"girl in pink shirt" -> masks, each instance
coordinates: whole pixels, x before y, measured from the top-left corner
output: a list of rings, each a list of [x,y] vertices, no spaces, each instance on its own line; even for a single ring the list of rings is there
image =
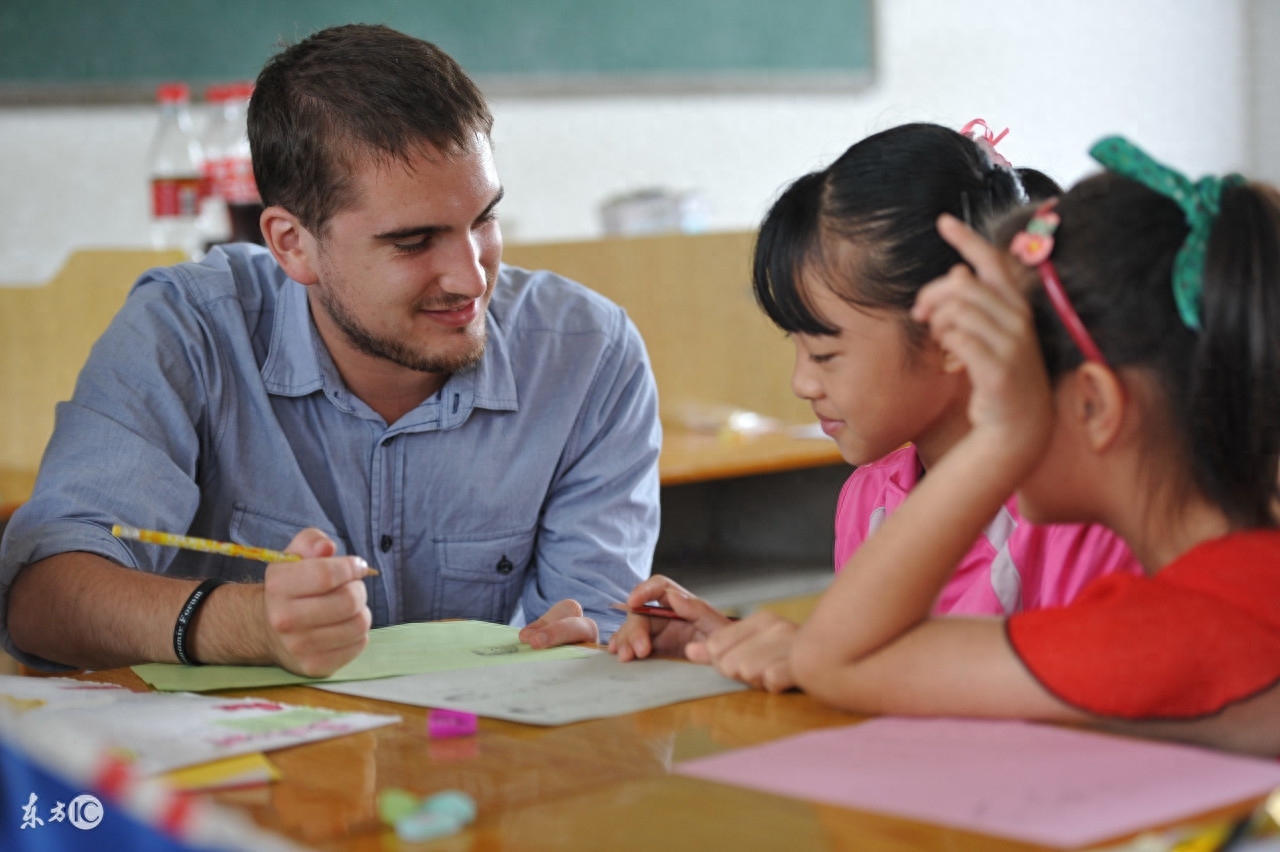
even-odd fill
[[[932,124],[909,124],[878,133],[855,144],[826,169],[803,176],[784,191],[764,219],[756,245],[753,276],[757,300],[773,322],[791,335],[796,351],[792,390],[810,403],[825,432],[836,441],[845,460],[858,466],[842,491],[837,518],[837,570],[939,459],[969,431],[970,383],[962,363],[936,343],[909,312],[920,289],[962,260],[938,234],[934,222],[946,212],[980,227],[1028,199],[1018,174],[996,151],[990,134],[977,138]],[[990,521],[935,602],[935,613],[997,615],[1066,602],[1090,578],[1116,570],[1140,571],[1122,543],[1107,531],[1087,527],[1041,528],[1022,522],[1011,499]],[[629,605],[655,601],[673,607],[686,621],[632,616],[608,643],[623,661],[658,652],[713,663],[722,673],[775,692],[792,687],[788,653],[798,625],[765,611],[734,624],[667,578],[657,574],[631,591]]]
[[[963,615],[1005,615],[1068,604],[1095,577],[1116,571],[1138,575],[1141,570],[1120,538],[1098,525],[1063,524],[1043,525],[1022,520],[1013,497],[1008,499],[959,563],[933,605],[934,614]],[[835,562],[837,574],[862,544],[905,499],[923,473],[919,452],[910,444],[878,461],[859,466],[844,484],[838,501],[836,516]]]

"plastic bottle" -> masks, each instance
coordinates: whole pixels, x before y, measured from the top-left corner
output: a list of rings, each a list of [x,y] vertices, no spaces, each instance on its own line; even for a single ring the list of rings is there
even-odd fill
[[[165,83],[158,87],[157,96],[160,106],[160,119],[150,152],[150,170],[152,207],[151,224],[151,242],[154,249],[180,249],[194,259],[201,255],[201,244],[197,221],[202,193],[201,167],[203,158],[200,144],[195,134],[189,106],[189,87],[184,83]]]
[[[259,221],[263,208],[253,175],[251,155],[247,134],[247,110],[253,87],[252,83],[244,82],[212,87],[206,96],[214,107],[205,135],[206,177],[211,197],[217,199],[207,205],[211,219],[207,226],[208,243],[244,241],[263,244]],[[224,217],[221,222],[211,220],[214,214]]]
[[[201,139],[203,157],[201,174],[203,183],[198,225],[202,245],[206,252],[214,245],[229,241],[231,232],[230,221],[227,205],[220,186],[221,180],[223,139],[228,135],[226,131],[225,102],[228,96],[228,87],[224,85],[212,85],[205,90],[205,100],[208,110]]]

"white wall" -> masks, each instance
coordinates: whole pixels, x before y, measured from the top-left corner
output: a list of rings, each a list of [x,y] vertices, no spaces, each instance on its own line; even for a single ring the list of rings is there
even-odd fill
[[[1263,90],[1249,71],[1250,23],[1263,20],[1280,33],[1280,5],[1258,0],[879,0],[877,6],[877,78],[870,90],[850,95],[495,99],[495,154],[508,194],[501,211],[511,238],[528,242],[598,236],[598,204],[610,194],[651,185],[702,190],[711,201],[713,229],[752,228],[779,189],[803,172],[820,167],[859,137],[905,121],[926,120],[957,126],[978,115],[1012,131],[999,148],[1016,164],[1035,166],[1068,183],[1090,170],[1085,148],[1103,134],[1119,131],[1193,174],[1255,166],[1280,175],[1280,156],[1262,157],[1268,138],[1280,138],[1280,108],[1257,120],[1248,109]],[[155,114],[147,108],[0,109],[0,282],[37,282],[53,274],[68,250],[78,246],[144,245],[147,239],[145,158]],[[1258,65],[1275,66],[1280,60],[1260,55]]]
[[[1280,3],[1275,0],[1250,0],[1246,8],[1247,52],[1250,74],[1247,105],[1250,175],[1280,186],[1280,86],[1275,85],[1280,79],[1280,54],[1275,47],[1280,41]]]

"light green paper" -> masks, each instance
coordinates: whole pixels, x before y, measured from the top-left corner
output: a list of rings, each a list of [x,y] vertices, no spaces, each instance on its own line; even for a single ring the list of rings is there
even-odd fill
[[[403,624],[371,630],[367,647],[358,657],[327,678],[307,678],[273,666],[186,666],[174,664],[146,664],[133,667],[134,672],[157,690],[200,692],[228,689],[248,689],[275,686],[365,680],[405,675],[587,656],[595,651],[572,645],[538,651],[519,643],[517,627],[478,621],[447,621]],[[512,646],[519,646],[514,654],[508,649]]]
[[[271,733],[310,726],[320,721],[341,717],[342,713],[307,707],[300,707],[280,712],[254,717],[237,718],[216,720],[214,724],[252,734]]]

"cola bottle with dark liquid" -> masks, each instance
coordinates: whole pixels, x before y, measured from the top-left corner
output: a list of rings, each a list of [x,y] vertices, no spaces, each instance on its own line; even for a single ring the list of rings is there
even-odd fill
[[[212,203],[209,213],[208,247],[225,242],[249,242],[263,245],[264,241],[260,228],[260,215],[263,209],[253,173],[250,148],[247,138],[247,110],[253,87],[252,83],[234,83],[210,88],[207,98],[214,110],[207,127],[205,144],[206,178]]]

